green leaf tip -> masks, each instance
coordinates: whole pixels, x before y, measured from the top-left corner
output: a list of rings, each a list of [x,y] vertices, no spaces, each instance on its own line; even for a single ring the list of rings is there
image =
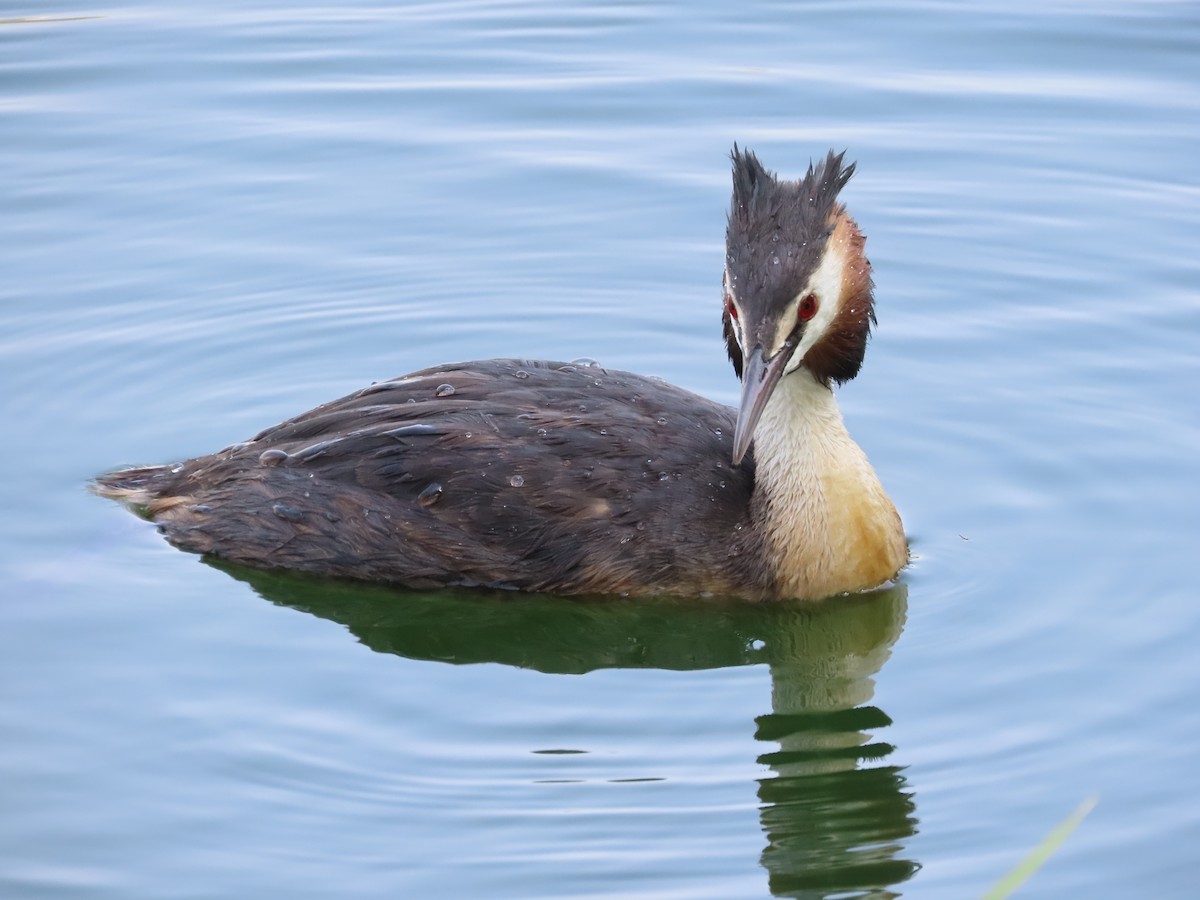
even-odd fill
[[[1022,861],[983,896],[982,900],[1005,900],[1035,872],[1041,867],[1092,810],[1098,801],[1098,797],[1088,797],[1064,820],[1053,829]]]

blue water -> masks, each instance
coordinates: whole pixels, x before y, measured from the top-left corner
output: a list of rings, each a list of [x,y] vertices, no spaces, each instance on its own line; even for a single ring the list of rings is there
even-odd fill
[[[405,4],[10,4],[0,17],[0,623],[0,896],[25,898],[360,897],[978,897],[1086,797],[1099,804],[1020,897],[1192,897],[1197,883],[1200,604],[1194,575],[1200,543],[1200,8],[1189,2],[615,4],[467,2]],[[368,382],[448,360],[496,356],[583,357],[665,378],[732,404],[738,389],[719,342],[719,289],[730,148],[735,140],[790,177],[833,146],[860,163],[843,197],[869,237],[880,321],[862,376],[841,392],[844,413],[904,516],[916,559],[894,591],[809,608],[748,608],[407,594],[215,568],[166,546],[149,525],[85,491],[90,476],[124,464],[170,461],[215,449]]]

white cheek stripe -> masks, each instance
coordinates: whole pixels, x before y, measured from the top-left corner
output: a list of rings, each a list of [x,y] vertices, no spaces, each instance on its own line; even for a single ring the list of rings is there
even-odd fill
[[[807,286],[792,302],[797,307],[801,299],[811,292],[818,300],[818,311],[807,324],[801,341],[784,371],[788,374],[798,368],[807,352],[824,337],[836,316],[840,306],[845,262],[845,242],[831,236],[820,264],[811,276]],[[777,336],[777,347],[785,340],[790,331],[784,332],[781,323],[781,334]],[[783,318],[782,323],[795,323],[795,312],[791,313]]]

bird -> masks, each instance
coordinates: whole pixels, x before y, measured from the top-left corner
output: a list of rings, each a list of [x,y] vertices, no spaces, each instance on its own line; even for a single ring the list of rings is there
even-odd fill
[[[844,424],[833,389],[858,375],[876,318],[871,266],[865,254],[865,237],[838,197],[856,168],[832,150],[795,181],[781,178],[736,143],[732,151],[732,197],[727,219],[721,321],[726,352],[742,387],[737,409],[657,379],[602,367],[591,361],[496,359],[439,365],[371,385],[259,432],[252,439],[183,462],[114,471],[93,481],[94,492],[121,501],[155,524],[170,544],[227,563],[394,584],[407,589],[480,588],[568,595],[812,601],[872,589],[892,581],[909,560],[902,522],[869,461]]]

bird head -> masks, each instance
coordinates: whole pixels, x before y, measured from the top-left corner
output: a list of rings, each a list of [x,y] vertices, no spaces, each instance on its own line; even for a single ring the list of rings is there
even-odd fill
[[[764,168],[754,154],[734,146],[733,153],[733,193],[727,228],[724,279],[724,334],[731,361],[744,386],[734,439],[734,463],[740,463],[750,444],[757,422],[780,381],[802,370],[825,387],[854,378],[861,366],[874,317],[870,266],[864,254],[864,237],[837,198],[854,171],[854,164],[843,165],[843,154],[830,153],[797,181],[782,180]]]

